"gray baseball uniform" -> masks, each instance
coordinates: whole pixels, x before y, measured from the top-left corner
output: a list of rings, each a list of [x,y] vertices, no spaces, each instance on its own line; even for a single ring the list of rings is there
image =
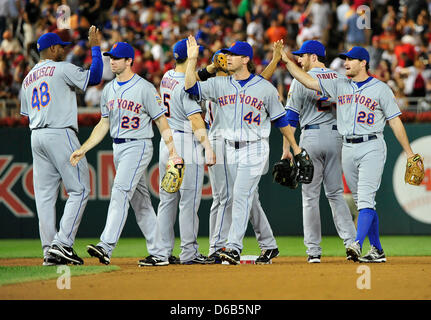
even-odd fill
[[[115,79],[108,83],[103,90],[100,104],[102,117],[109,117],[110,129],[110,134],[113,139],[113,152],[116,174],[112,189],[106,224],[98,245],[104,248],[110,257],[119,239],[127,217],[130,201],[140,228],[147,240],[147,248],[150,254],[156,254],[154,245],[156,234],[156,218],[148,190],[145,171],[153,155],[152,137],[153,137],[152,121],[163,115],[166,111],[160,104],[160,98],[156,89],[151,83],[136,74],[126,83],[120,83]]]
[[[217,101],[218,107],[217,116],[220,116],[220,125],[219,132],[224,140],[225,148],[224,162],[229,164],[226,168],[227,180],[233,182],[231,186],[232,202],[232,221],[229,231],[226,248],[241,252],[243,247],[243,240],[247,227],[251,208],[253,204],[254,194],[257,188],[261,175],[266,173],[268,169],[269,146],[268,139],[271,128],[271,121],[278,119],[286,113],[278,98],[278,93],[271,83],[259,76],[253,76],[247,81],[237,81],[232,76],[211,78],[204,82],[197,82],[199,99]]]
[[[386,121],[395,118],[401,114],[391,89],[384,83],[377,79],[371,77],[362,83],[357,83],[347,77],[336,74],[335,76],[317,76],[323,94],[333,97],[337,104],[337,124],[339,133],[343,136],[342,163],[346,181],[359,210],[367,208],[375,209],[375,196],[380,184],[386,158],[386,144],[383,136],[383,132]]]
[[[51,60],[44,60],[35,65],[23,81],[21,92],[21,114],[29,117],[29,124],[31,131],[31,142],[33,161],[33,180],[37,213],[38,213],[40,235],[44,257],[48,257],[48,250],[53,243],[68,247],[72,247],[85,208],[88,200],[90,189],[88,165],[85,156],[75,168],[69,162],[69,158],[73,151],[79,148],[80,144],[76,134],[78,129],[77,120],[77,112],[76,89],[86,90],[88,83],[90,72],[67,62],[55,62]],[[64,209],[58,233],[56,229],[56,212],[55,205],[61,180],[69,196]]]
[[[167,109],[166,116],[173,133],[173,139],[178,154],[184,159],[185,169],[183,180],[180,190],[176,193],[169,193],[160,188],[160,199],[157,216],[159,232],[156,245],[161,248],[158,258],[165,260],[172,254],[175,239],[174,230],[178,205],[179,207],[179,224],[181,244],[181,252],[179,256],[181,263],[188,263],[200,255],[198,250],[199,246],[197,241],[199,222],[198,214],[202,193],[204,174],[204,159],[203,148],[193,133],[190,121],[188,117],[194,114],[203,112],[201,108],[184,90],[184,84],[185,74],[170,69],[163,76],[160,86],[160,92],[164,105]],[[160,182],[165,174],[169,153],[165,144],[162,140],[160,144],[159,164]]]
[[[355,239],[356,231],[349,209],[343,197],[343,187],[341,158],[342,138],[337,130],[335,114],[335,103],[330,98],[321,96],[319,92],[308,89],[296,80],[293,80],[289,92],[286,108],[298,114],[301,128],[300,146],[306,149],[313,161],[314,169],[313,181],[309,184],[302,184],[303,214],[304,243],[307,248],[306,253],[310,256],[320,256],[322,252],[321,244],[321,223],[319,205],[321,186],[323,182],[326,196],[330,205],[335,226],[337,231],[345,246],[349,246]],[[332,70],[321,68],[313,68],[308,73],[312,76],[333,74]]]
[[[225,144],[223,139],[217,129],[220,125],[217,115],[218,106],[212,101],[206,101],[206,108],[205,121],[209,127],[208,135],[212,146],[216,153],[217,163],[208,169],[212,191],[213,201],[210,209],[209,230],[209,238],[210,242],[209,255],[226,246],[229,229],[231,224],[232,216],[231,208],[232,204],[232,194],[230,189],[234,181],[228,181],[227,170],[228,163],[224,163],[225,153]],[[250,221],[254,229],[259,246],[261,250],[272,249],[278,248],[270,225],[260,203],[259,198],[258,188],[256,188],[250,214]]]

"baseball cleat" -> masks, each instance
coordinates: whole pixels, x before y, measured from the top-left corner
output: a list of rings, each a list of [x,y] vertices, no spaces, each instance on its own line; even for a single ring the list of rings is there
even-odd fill
[[[216,251],[209,256],[209,258],[213,258],[214,260],[214,264],[221,264],[222,262],[221,258],[220,257],[220,253],[224,250],[220,249]]]
[[[314,255],[312,256],[308,256],[307,262],[310,263],[320,263],[321,261],[321,255]]]
[[[87,251],[90,256],[95,257],[99,259],[100,263],[107,265],[110,263],[110,258],[106,251],[103,247],[90,244],[90,245],[87,246]]]
[[[361,256],[361,248],[359,244],[359,241],[355,241],[346,248],[346,254],[348,258],[350,255],[351,259],[349,260],[356,262],[358,261],[360,256]]]
[[[46,257],[44,257],[43,264],[41,265],[46,266],[52,266],[61,265],[65,265],[67,264],[67,260],[60,258],[56,256],[49,255]]]
[[[169,265],[170,264],[180,264],[180,259],[172,255],[168,258]]]
[[[232,249],[227,249],[220,253],[220,257],[222,261],[225,261],[232,265],[236,265],[240,264],[240,255],[236,250]]]
[[[68,263],[71,263],[77,265],[83,265],[84,261],[78,256],[72,247],[66,247],[59,244],[55,244],[51,246],[51,247],[48,251],[49,254],[53,256],[61,259],[65,259]]]
[[[169,261],[167,260],[165,261],[154,256],[150,255],[144,259],[138,261],[138,266],[164,266],[169,265]]]
[[[382,263],[386,262],[386,259],[385,254],[383,250],[378,250],[376,247],[372,246],[371,247],[367,254],[362,257],[359,257],[359,262],[364,263]]]
[[[278,256],[279,255],[279,251],[278,248],[274,248],[276,249],[267,249],[262,251],[261,254],[255,261],[256,264],[270,264],[272,259]]]
[[[184,265],[197,264],[213,264],[215,263],[215,259],[211,257],[207,257],[201,254],[198,254],[196,257],[191,260],[183,262],[180,263]]]

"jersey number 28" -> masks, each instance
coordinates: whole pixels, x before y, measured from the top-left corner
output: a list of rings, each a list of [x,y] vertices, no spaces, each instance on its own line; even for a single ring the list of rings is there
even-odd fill
[[[374,123],[374,113],[371,112],[367,114],[366,112],[362,111],[361,111],[358,113],[357,122],[362,123],[366,123],[370,125],[373,125]]]
[[[33,88],[32,96],[31,101],[32,109],[37,108],[39,112],[41,106],[45,107],[49,104],[50,100],[49,87],[47,83],[46,82],[42,82],[38,89],[37,87]]]

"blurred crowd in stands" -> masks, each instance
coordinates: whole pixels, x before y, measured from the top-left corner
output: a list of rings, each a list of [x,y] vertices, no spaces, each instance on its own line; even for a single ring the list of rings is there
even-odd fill
[[[64,41],[72,41],[66,60],[87,69],[91,63],[91,51],[88,45],[88,28],[94,24],[103,32],[102,52],[107,51],[116,41],[125,41],[133,45],[136,50],[136,56],[133,68],[135,72],[152,82],[158,87],[163,73],[174,66],[172,47],[175,42],[192,34],[205,49],[198,64],[203,67],[211,60],[212,54],[220,48],[227,47],[237,40],[248,41],[254,48],[254,60],[257,74],[262,71],[272,58],[272,43],[282,38],[290,50],[297,49],[305,40],[314,39],[321,41],[327,48],[327,66],[344,74],[343,60],[338,58],[338,54],[356,45],[367,47],[371,57],[370,73],[388,84],[393,90],[401,109],[407,112],[413,104],[421,111],[430,111],[428,102],[431,98],[431,31],[430,22],[431,0],[228,0],[159,0],[153,1],[133,0],[0,0],[0,111],[7,109],[6,104],[19,106],[19,94],[22,81],[28,72],[39,60],[36,44],[38,37],[46,32],[58,32]],[[109,65],[109,58],[104,57],[104,70],[102,83],[79,95],[78,105],[82,106],[97,107],[104,84],[113,78]],[[281,99],[285,102],[292,78],[281,62],[273,76],[272,81],[279,91]]]

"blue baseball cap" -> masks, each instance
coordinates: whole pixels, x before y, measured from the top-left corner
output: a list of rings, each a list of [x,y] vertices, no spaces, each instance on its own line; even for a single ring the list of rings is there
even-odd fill
[[[253,50],[250,44],[246,42],[238,41],[233,44],[230,48],[221,50],[222,53],[230,53],[235,55],[248,56],[251,60],[253,57]]]
[[[187,39],[182,39],[175,43],[174,47],[173,48],[173,55],[175,59],[176,60],[180,59],[183,60],[187,58]],[[200,55],[203,51],[205,47],[201,46],[199,47],[199,51]]]
[[[108,56],[116,58],[130,58],[134,59],[135,53],[133,47],[129,44],[125,42],[116,42],[112,47],[110,51],[103,53],[104,56]]]
[[[59,45],[66,46],[71,44],[71,42],[63,42],[58,34],[49,32],[50,33],[46,33],[39,37],[38,41],[37,42],[37,48],[39,52],[40,52],[45,49],[55,45]]]
[[[308,54],[315,54],[320,57],[325,57],[325,46],[321,43],[319,41],[313,40],[308,40],[304,42],[299,50],[293,52],[291,53],[295,55]]]
[[[339,54],[339,57],[343,59],[349,58],[353,59],[366,60],[368,64],[369,63],[370,57],[368,52],[365,48],[359,47],[353,47],[347,52]]]

